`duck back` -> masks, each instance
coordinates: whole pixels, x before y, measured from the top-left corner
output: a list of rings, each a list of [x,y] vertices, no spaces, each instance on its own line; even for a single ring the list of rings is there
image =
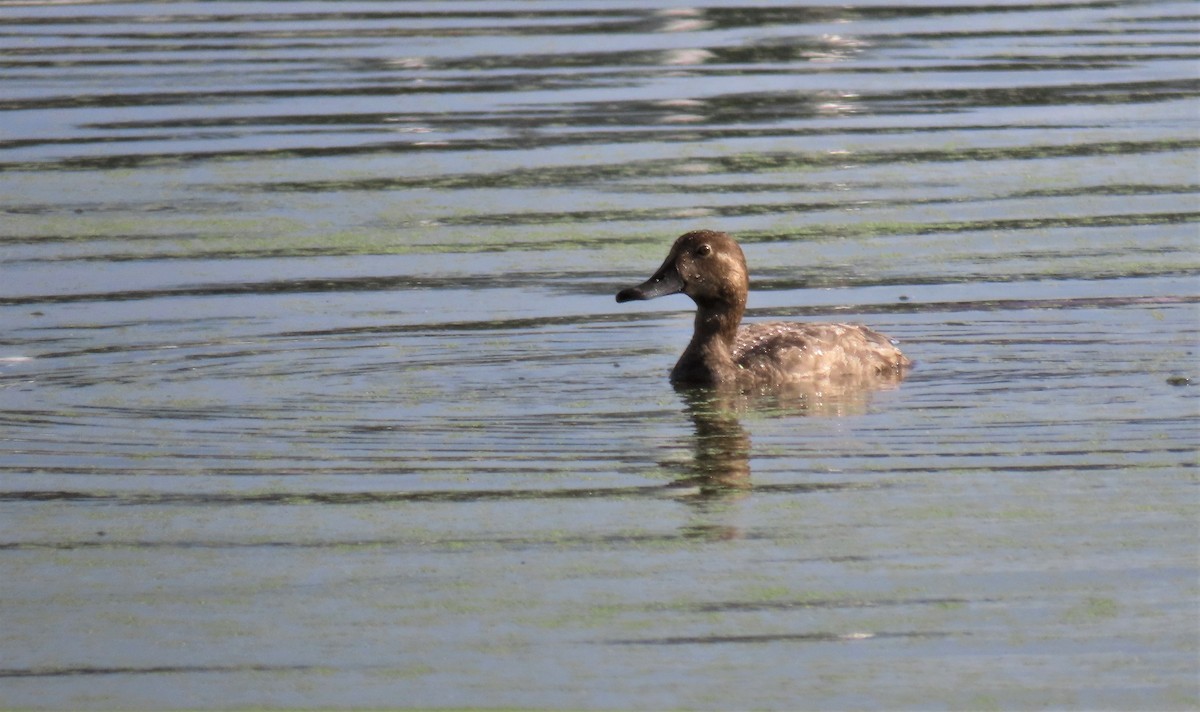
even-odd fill
[[[765,322],[745,325],[737,333],[732,349],[733,360],[738,368],[738,379],[759,383],[780,383],[837,378],[863,378],[899,376],[911,363],[887,337],[862,325],[830,323]]]

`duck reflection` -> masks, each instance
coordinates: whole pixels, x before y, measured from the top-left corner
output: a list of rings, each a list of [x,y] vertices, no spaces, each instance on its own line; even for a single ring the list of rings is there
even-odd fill
[[[667,486],[679,493],[693,495],[699,500],[736,498],[751,488],[751,437],[741,422],[742,415],[750,414],[757,418],[806,416],[839,417],[867,413],[874,391],[897,388],[904,373],[891,372],[871,374],[859,373],[852,377],[826,378],[791,383],[769,389],[749,391],[731,387],[704,387],[676,384],[676,388],[694,428],[692,461],[685,466],[686,475]]]
[[[714,541],[741,539],[746,533],[736,522],[737,508],[732,505],[748,496],[752,488],[750,459],[752,454],[751,436],[740,420],[744,414],[759,419],[766,417],[838,417],[864,413],[869,409],[872,393],[878,390],[896,388],[904,376],[900,373],[868,377],[795,383],[768,391],[745,392],[733,388],[675,385],[694,428],[692,458],[684,464],[679,478],[665,486],[665,491],[689,505],[695,517],[679,532],[684,538]]]
[[[694,428],[694,454],[689,467],[690,475],[674,482],[669,486],[681,491],[696,487],[701,496],[726,496],[733,492],[750,488],[750,436],[739,420],[736,401],[728,394],[716,389],[676,386]]]

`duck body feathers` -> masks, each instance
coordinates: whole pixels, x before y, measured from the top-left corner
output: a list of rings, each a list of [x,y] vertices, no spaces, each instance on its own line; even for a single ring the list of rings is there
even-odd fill
[[[732,344],[692,342],[671,373],[671,381],[682,384],[711,385],[732,384],[751,389],[813,381],[874,378],[898,380],[911,361],[885,336],[860,324],[828,323],[762,322],[745,325],[736,332]]]
[[[856,374],[891,375],[910,365],[909,361],[887,337],[860,324],[767,322],[746,325],[738,331],[730,354],[740,373],[735,379],[764,383],[827,379]]]

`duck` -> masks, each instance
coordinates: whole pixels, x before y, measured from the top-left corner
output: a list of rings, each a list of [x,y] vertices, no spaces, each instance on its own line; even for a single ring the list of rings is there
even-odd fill
[[[670,381],[678,386],[731,386],[743,390],[759,390],[818,381],[869,381],[873,379],[899,380],[912,364],[892,339],[861,324],[769,321],[741,325],[749,293],[749,276],[745,256],[739,244],[727,233],[711,230],[695,230],[677,237],[661,267],[644,283],[618,291],[615,300],[619,303],[685,293],[697,305],[692,338],[670,374]]]

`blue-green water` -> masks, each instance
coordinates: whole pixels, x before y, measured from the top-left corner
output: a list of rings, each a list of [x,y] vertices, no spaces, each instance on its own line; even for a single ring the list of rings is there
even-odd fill
[[[427,707],[933,709],[957,708],[1190,709],[1200,705],[1200,585],[1197,474],[1200,306],[1197,15],[1191,2],[1117,2],[811,6],[766,2],[683,8],[646,2],[84,3],[0,3],[0,706],[31,708]],[[863,321],[897,338],[918,365],[899,387],[716,406],[672,390],[665,376],[691,333],[690,303],[682,297],[618,306],[612,295],[654,271],[676,234],[703,226],[730,231],[743,243],[753,275],[749,317]]]

